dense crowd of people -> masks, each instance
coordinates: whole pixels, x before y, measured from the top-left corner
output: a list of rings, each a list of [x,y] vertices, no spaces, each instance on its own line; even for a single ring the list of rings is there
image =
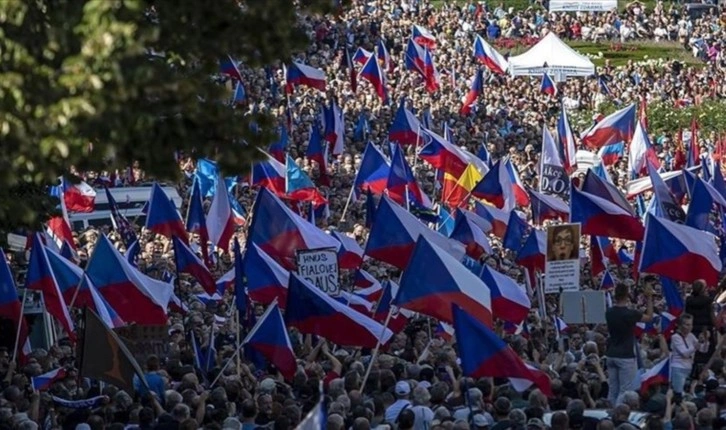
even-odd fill
[[[272,367],[257,367],[251,359],[223,367],[235,352],[239,327],[229,313],[233,298],[229,291],[221,301],[202,301],[195,296],[203,290],[192,277],[183,274],[175,292],[187,306],[186,312],[170,311],[167,356],[150,355],[143,364],[150,387],[131,392],[78,377],[75,345],[63,338],[47,350],[36,348],[22,366],[11,361],[13,350],[0,348],[0,428],[33,430],[39,427],[73,429],[294,429],[319,401],[319,384],[324,386],[327,429],[473,430],[490,429],[590,429],[633,428],[709,429],[726,427],[726,378],[722,335],[714,306],[717,285],[681,284],[678,289],[686,303],[675,333],[661,333],[659,323],[636,338],[636,323],[650,323],[667,305],[656,278],[633,279],[631,262],[610,269],[616,280],[606,324],[571,325],[563,332],[553,323],[559,307],[556,295],[547,296],[542,313],[536,299],[523,327],[513,333],[498,322],[495,329],[526,362],[549,374],[553,394],[550,398],[533,386],[518,391],[510,380],[494,378],[471,379],[462,374],[455,341],[436,329],[436,320],[415,315],[371,363],[372,350],[339,347],[289,329],[300,370],[287,382]],[[364,202],[353,202],[341,220],[366,142],[371,141],[390,153],[386,142],[392,117],[401,97],[418,113],[430,111],[434,130],[443,135],[444,124],[452,131],[455,143],[474,153],[484,144],[493,159],[510,156],[526,186],[536,188],[542,124],[553,127],[562,105],[570,111],[595,111],[604,103],[672,103],[674,109],[726,96],[726,67],[721,52],[726,15],[708,13],[692,20],[680,4],[658,1],[653,11],[634,1],[621,12],[587,13],[548,13],[538,1],[525,11],[507,8],[504,3],[443,3],[439,8],[426,1],[353,1],[339,16],[300,16],[300,23],[311,37],[310,47],[298,59],[327,73],[327,92],[300,86],[286,98],[282,64],[260,71],[240,66],[249,102],[244,109],[270,111],[287,124],[287,108],[292,114],[287,152],[317,181],[321,167],[304,155],[320,106],[335,98],[345,114],[345,151],[326,166],[332,182],[319,188],[328,199],[329,215],[315,219],[319,227],[345,233],[363,245],[367,237]],[[614,67],[607,60],[597,73],[607,81],[611,94],[602,94],[597,79],[571,79],[558,84],[559,98],[540,93],[540,80],[487,73],[485,89],[468,117],[458,112],[477,67],[471,49],[476,33],[504,52],[512,39],[528,45],[550,32],[564,39],[617,43],[636,39],[681,45],[704,63],[696,68],[674,60],[645,61]],[[341,69],[342,47],[372,51],[382,39],[393,59],[386,73],[390,102],[384,104],[367,83],[361,82],[354,93],[345,70]],[[441,76],[439,91],[425,92],[420,76],[404,69],[402,55],[413,24],[425,26],[436,36],[435,63]],[[172,240],[141,229],[138,268],[156,279],[174,271]],[[74,232],[81,268],[88,261],[100,234],[107,234],[120,251],[125,251],[120,235],[109,226]],[[525,274],[498,238],[490,236],[493,252],[485,261],[523,284]],[[418,160],[410,146],[406,156],[425,192],[435,199],[441,191],[433,167]],[[90,184],[114,176],[117,186],[133,186],[152,180],[134,166],[128,174],[80,173]],[[639,391],[640,372],[671,358],[670,381]],[[197,367],[190,341],[191,331],[203,346],[214,340],[217,364],[207,373]],[[666,133],[651,138],[664,170],[673,168],[677,138]],[[29,378],[60,367],[67,369],[67,376],[43,392],[29,389]],[[362,267],[379,280],[398,279],[399,269],[369,258]],[[185,200],[180,213],[185,213],[195,161],[183,155],[177,162],[188,178],[177,186]],[[590,275],[586,241],[582,242],[582,288],[598,289],[601,279]],[[250,210],[257,191],[240,182],[233,192],[242,206]],[[216,255],[213,273],[217,278],[233,267],[232,251]],[[625,157],[608,171],[616,185],[623,187],[628,177]],[[701,153],[713,152],[717,136],[700,136]],[[342,285],[352,289],[353,273],[341,272]],[[23,267],[23,252],[11,256],[13,268]],[[101,398],[89,406],[61,402]],[[234,234],[244,248],[246,225]],[[633,249],[633,242],[615,240],[615,246]],[[365,386],[361,386],[367,367],[372,369]],[[364,121],[367,125],[363,134],[356,128]]]

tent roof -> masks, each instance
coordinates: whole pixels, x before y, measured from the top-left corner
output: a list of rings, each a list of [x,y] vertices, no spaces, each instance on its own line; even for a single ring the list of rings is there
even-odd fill
[[[535,76],[542,75],[545,70],[551,75],[562,80],[568,76],[589,76],[595,74],[595,67],[591,60],[584,55],[580,54],[560,40],[554,33],[550,32],[527,52],[509,59],[509,73],[513,76]],[[546,62],[547,68],[543,67]]]

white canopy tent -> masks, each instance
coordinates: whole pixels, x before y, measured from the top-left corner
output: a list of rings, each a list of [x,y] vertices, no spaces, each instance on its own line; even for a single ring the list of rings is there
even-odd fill
[[[569,76],[581,77],[592,76],[595,72],[595,67],[591,60],[584,55],[580,54],[560,40],[554,33],[550,32],[535,45],[523,54],[510,58],[508,72],[513,76],[540,76],[546,71],[554,80],[563,81]]]

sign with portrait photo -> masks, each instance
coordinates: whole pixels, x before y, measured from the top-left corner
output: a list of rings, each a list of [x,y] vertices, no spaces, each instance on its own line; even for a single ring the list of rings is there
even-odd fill
[[[547,230],[547,241],[545,275],[545,293],[558,293],[564,291],[578,291],[580,287],[580,263],[579,248],[581,229],[580,223],[574,224],[559,224],[549,226]]]

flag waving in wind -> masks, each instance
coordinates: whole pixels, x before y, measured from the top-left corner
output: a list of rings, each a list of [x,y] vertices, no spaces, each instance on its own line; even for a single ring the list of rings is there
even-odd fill
[[[454,306],[452,311],[454,329],[458,347],[462,370],[465,375],[476,378],[487,377],[500,377],[525,379],[533,382],[545,395],[552,395],[551,384],[548,376],[542,372],[530,369],[522,360],[517,353],[513,350],[493,331],[458,306]]]

